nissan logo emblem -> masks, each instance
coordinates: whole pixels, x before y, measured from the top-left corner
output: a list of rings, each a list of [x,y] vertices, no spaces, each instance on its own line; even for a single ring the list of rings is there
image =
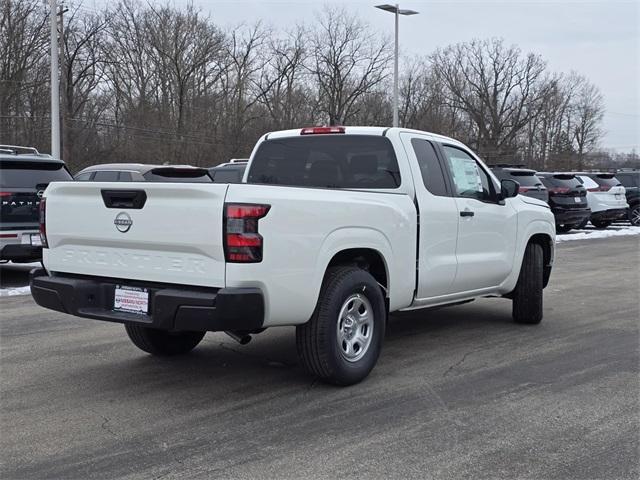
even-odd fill
[[[37,194],[36,194],[39,199],[41,199],[43,197],[44,191],[42,190],[37,191]]]
[[[115,217],[114,223],[118,231],[125,233],[130,230],[133,223],[131,217],[125,212],[121,212]]]

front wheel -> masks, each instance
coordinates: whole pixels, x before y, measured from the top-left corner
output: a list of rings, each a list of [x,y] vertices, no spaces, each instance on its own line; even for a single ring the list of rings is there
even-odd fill
[[[630,220],[631,225],[636,226],[640,226],[640,204],[634,204],[636,205],[632,205],[629,209],[628,216],[629,222]]]
[[[153,355],[164,356],[168,356],[184,354],[194,349],[200,343],[206,332],[170,332],[137,325],[125,324],[125,328],[128,335],[133,344],[142,350]]]
[[[527,324],[536,324],[540,323],[543,317],[543,275],[544,263],[542,247],[539,244],[529,243],[526,248],[521,269],[516,287],[513,293],[512,310],[512,316],[515,322]]]
[[[373,277],[367,272],[359,268],[342,266],[330,268],[325,276],[316,309],[308,322],[297,327],[296,332],[297,350],[302,363],[309,372],[326,382],[344,386],[355,384],[366,378],[375,365],[380,353],[386,325],[386,310],[381,288]]]

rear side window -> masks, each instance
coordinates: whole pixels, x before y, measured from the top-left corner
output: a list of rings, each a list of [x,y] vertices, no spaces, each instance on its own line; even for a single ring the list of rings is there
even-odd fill
[[[599,175],[589,175],[589,179],[590,178],[595,181],[598,185],[603,186],[607,186],[612,187],[621,185],[621,183],[614,175],[610,174],[601,174]]]
[[[447,196],[446,183],[440,162],[438,160],[435,149],[432,143],[426,140],[415,138],[411,142],[420,167],[421,172],[424,185],[430,193],[440,196]]]
[[[129,182],[134,181],[130,172],[120,172],[119,175],[119,181],[125,182]]]
[[[75,179],[77,181],[90,181],[93,172],[87,172],[76,176]]]
[[[2,161],[0,164],[0,187],[4,189],[17,188],[34,188],[56,181],[68,181],[73,180],[71,176],[62,163],[59,163]]]
[[[100,182],[117,182],[119,179],[119,171],[97,171],[94,176],[93,181]]]
[[[394,189],[400,186],[401,180],[397,161],[392,145],[386,137],[362,135],[341,135],[325,135],[293,137],[266,141],[261,144],[253,159],[248,177],[248,183],[315,187],[322,188],[363,188]]]
[[[621,173],[617,174],[616,178],[620,181],[622,185],[629,188],[638,187],[640,186],[640,172],[636,173]]]

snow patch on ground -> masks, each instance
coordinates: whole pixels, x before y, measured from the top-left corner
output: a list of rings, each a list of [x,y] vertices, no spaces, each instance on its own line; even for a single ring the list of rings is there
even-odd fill
[[[602,230],[581,230],[574,233],[560,234],[556,235],[556,243],[567,241],[578,240],[598,239],[621,236],[640,235],[640,227],[629,226],[627,227],[619,227],[621,228],[612,227]]]
[[[4,288],[0,289],[0,297],[11,296],[26,295],[30,294],[30,290],[29,286],[26,286],[22,287],[16,287]]]

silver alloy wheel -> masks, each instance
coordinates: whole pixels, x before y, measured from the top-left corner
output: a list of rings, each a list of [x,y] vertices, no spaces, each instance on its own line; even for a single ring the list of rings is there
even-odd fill
[[[640,226],[640,206],[636,206],[638,207],[634,207],[631,211],[631,216],[630,223],[635,226]]]
[[[371,304],[367,298],[361,294],[352,294],[345,300],[339,314],[337,325],[337,339],[338,347],[343,358],[350,362],[355,362],[361,359],[365,355],[369,348],[373,337],[374,321],[374,312]]]

